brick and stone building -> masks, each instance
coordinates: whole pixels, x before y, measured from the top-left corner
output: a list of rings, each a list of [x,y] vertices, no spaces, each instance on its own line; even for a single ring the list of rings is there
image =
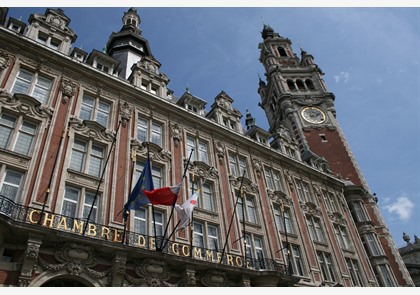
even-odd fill
[[[123,14],[121,30],[110,35],[105,51],[93,49],[90,53],[73,46],[78,34],[71,29],[70,20],[62,9],[46,9],[44,14],[32,14],[27,23],[7,16],[9,8],[0,8],[0,286],[335,286],[415,286],[388,230],[376,203],[338,123],[333,93],[329,92],[313,56],[302,50],[299,58],[292,50],[291,41],[264,24],[259,57],[266,74],[255,86],[269,123],[269,131],[256,125],[250,112],[246,114],[244,127],[241,123],[242,114],[234,106],[234,99],[221,90],[207,111],[207,102],[188,91],[177,98],[169,86],[169,79],[163,72],[140,28],[141,19],[136,9],[130,8]],[[181,205],[200,184],[201,188],[191,225],[184,230],[175,230],[179,218],[171,206],[151,205],[130,211],[127,223],[123,222],[122,209],[144,166],[149,149],[155,187],[171,186],[183,181],[183,187],[177,202]]]

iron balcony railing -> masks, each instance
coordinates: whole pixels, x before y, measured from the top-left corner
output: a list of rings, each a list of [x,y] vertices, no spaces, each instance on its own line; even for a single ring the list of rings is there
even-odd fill
[[[90,238],[113,243],[120,243],[125,246],[139,248],[151,251],[156,251],[184,258],[221,264],[234,267],[239,267],[259,271],[275,271],[285,276],[290,275],[285,264],[281,264],[274,260],[266,258],[262,259],[256,259],[228,253],[223,253],[217,249],[208,249],[194,246],[191,248],[189,244],[176,242],[160,236],[156,237],[128,231],[124,231],[123,229],[89,222],[86,226],[86,219],[79,219],[54,213],[36,208],[17,204],[5,196],[0,195],[0,214],[18,223],[22,223],[29,226],[46,228],[79,236],[83,235]]]

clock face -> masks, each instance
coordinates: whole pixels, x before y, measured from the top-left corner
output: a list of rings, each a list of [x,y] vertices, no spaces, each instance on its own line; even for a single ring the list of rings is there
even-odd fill
[[[325,121],[326,117],[325,113],[320,109],[315,107],[307,107],[303,109],[301,113],[302,117],[308,122],[312,123],[317,124],[323,123]]]

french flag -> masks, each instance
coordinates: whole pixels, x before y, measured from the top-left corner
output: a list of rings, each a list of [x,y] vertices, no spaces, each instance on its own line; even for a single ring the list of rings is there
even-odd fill
[[[164,205],[173,206],[176,202],[179,193],[182,185],[182,182],[178,184],[179,185],[164,187],[160,188],[149,191],[143,190],[144,193],[153,205]]]

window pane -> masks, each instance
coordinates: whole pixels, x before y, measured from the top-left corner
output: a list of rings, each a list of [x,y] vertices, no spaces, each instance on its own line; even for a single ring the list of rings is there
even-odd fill
[[[10,199],[15,202],[16,202],[18,195],[20,185],[23,175],[22,173],[10,170],[7,169],[3,184],[1,189],[0,194]]]
[[[134,221],[134,231],[137,233],[145,235],[147,234],[146,229],[146,210],[145,208],[141,208],[137,210],[135,210]]]
[[[97,209],[98,197],[95,199],[95,194],[91,193],[86,193],[85,196],[85,203],[83,209],[83,218],[87,218],[91,209],[94,199],[95,201],[95,203],[92,210],[89,220],[90,221],[96,221],[96,215]]]
[[[147,126],[147,121],[140,118],[138,119],[137,132],[137,139],[141,142],[143,142],[148,141],[147,134],[148,127]]]
[[[257,223],[256,214],[254,204],[254,202],[252,198],[247,198],[247,205],[248,221],[253,223]]]
[[[99,104],[97,116],[96,121],[100,124],[105,127],[108,127],[108,121],[110,109],[110,105],[107,103],[100,101]]]
[[[0,119],[0,147],[3,148],[7,148],[12,131],[15,125],[15,123],[16,119],[7,115],[3,114]]]
[[[19,73],[14,86],[12,90],[13,93],[19,93],[28,94],[29,87],[33,77],[33,74],[24,70],[20,69]]]
[[[50,90],[51,82],[49,79],[42,77],[38,77],[32,96],[42,103],[45,103],[49,95]]]
[[[161,137],[162,133],[162,127],[160,125],[153,123],[152,126],[152,143],[154,143],[160,146],[162,145],[162,141]]]
[[[85,154],[86,148],[86,143],[83,142],[78,140],[75,140],[73,148],[71,160],[70,164],[70,168],[75,170],[81,172],[83,168]]]
[[[68,187],[66,187],[65,191],[65,195],[63,201],[62,211],[61,214],[67,216],[72,217],[76,217],[77,204],[79,199],[79,190]]]
[[[103,150],[101,147],[96,146],[92,146],[92,150],[91,155],[89,167],[89,174],[99,177],[101,174],[102,170]]]
[[[230,155],[229,154],[230,167],[232,175],[237,176],[238,176],[237,168],[236,159],[234,156]]]
[[[199,142],[199,161],[206,163],[208,163],[208,157],[207,148],[207,144],[204,142]]]
[[[212,189],[210,185],[205,185],[207,184],[203,185],[203,197],[204,201],[203,208],[207,210],[213,211],[213,206],[212,193]]]
[[[95,101],[94,99],[87,96],[84,96],[82,102],[80,113],[80,119],[85,120],[92,120],[93,110]]]
[[[23,122],[17,141],[15,146],[14,151],[21,154],[28,155],[36,129],[36,125],[27,122]]]

